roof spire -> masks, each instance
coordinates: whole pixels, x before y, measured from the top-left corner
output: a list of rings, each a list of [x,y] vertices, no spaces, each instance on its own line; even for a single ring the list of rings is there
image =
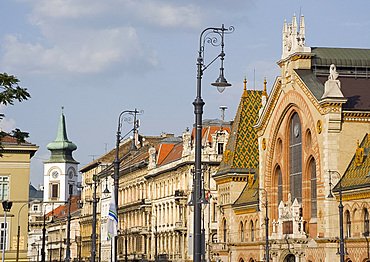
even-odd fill
[[[242,97],[247,97],[248,95],[246,88],[247,81],[245,76],[244,81],[244,91]]]
[[[72,162],[76,163],[72,156],[72,151],[76,150],[78,148],[75,144],[68,140],[67,135],[66,127],[65,118],[63,113],[64,107],[62,107],[62,112],[60,117],[57,136],[55,140],[47,145],[47,149],[51,151],[51,155],[49,160],[45,162]]]
[[[266,88],[267,84],[266,77],[264,79],[264,92],[263,90],[262,95],[268,97],[267,92],[267,86]]]

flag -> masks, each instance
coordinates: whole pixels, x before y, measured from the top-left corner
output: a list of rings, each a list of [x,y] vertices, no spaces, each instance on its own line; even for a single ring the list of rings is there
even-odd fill
[[[117,208],[115,200],[115,195],[113,190],[111,197],[111,202],[110,202],[108,218],[107,223],[107,230],[108,240],[117,236],[118,227]]]
[[[212,197],[212,196],[210,192],[210,190],[207,191],[207,195],[206,198],[208,202]]]

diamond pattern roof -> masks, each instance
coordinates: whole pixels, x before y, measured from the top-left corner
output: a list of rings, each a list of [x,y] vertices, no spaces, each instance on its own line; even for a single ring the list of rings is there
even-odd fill
[[[261,106],[261,99],[263,91],[245,90],[244,90],[232,128],[227,147],[222,161],[220,167],[219,172],[229,169],[257,169],[259,160],[257,134],[253,127],[258,118],[259,110]]]
[[[370,187],[370,154],[369,150],[370,146],[370,134],[366,134],[364,138],[359,146],[358,150],[363,148],[363,153],[358,156],[355,154],[343,176],[341,181],[343,190],[348,190],[356,188]],[[335,186],[334,191],[339,191],[339,183]],[[362,155],[362,159],[361,159],[361,155]],[[360,158],[361,160],[357,160]]]

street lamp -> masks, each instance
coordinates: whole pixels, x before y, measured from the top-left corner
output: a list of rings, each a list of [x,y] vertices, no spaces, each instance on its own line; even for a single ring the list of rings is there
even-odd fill
[[[3,201],[2,204],[4,212],[4,230],[3,243],[2,258],[2,262],[4,262],[5,256],[6,238],[6,233],[7,227],[6,218],[7,212],[10,212],[13,202],[9,201]]]
[[[339,172],[338,171],[328,170],[329,176],[329,181],[330,191],[328,197],[329,198],[334,198],[331,187],[332,186],[331,179],[331,174],[336,174],[339,178],[339,194],[340,202],[338,206],[339,210],[339,214],[340,232],[340,249],[339,253],[340,257],[340,262],[344,262],[344,257],[346,253],[344,248],[344,244],[343,225],[343,212],[342,195],[342,191],[341,176]]]
[[[205,104],[201,97],[201,83],[203,72],[215,61],[219,58],[221,59],[220,75],[212,85],[217,87],[220,92],[223,92],[226,87],[231,86],[224,77],[224,73],[223,62],[225,54],[224,51],[224,33],[231,33],[234,31],[234,27],[225,28],[223,24],[221,28],[207,28],[203,30],[200,36],[200,42],[197,61],[197,95],[193,103],[194,107],[195,121],[196,128],[195,137],[195,172],[193,196],[194,204],[194,245],[193,262],[201,262],[201,249],[202,245],[201,226],[201,205],[200,201],[201,195],[201,150],[202,128],[202,117],[204,104]],[[206,42],[212,44],[213,46],[217,46],[221,45],[221,53],[213,59],[208,65],[204,65],[204,46]],[[218,44],[219,37],[222,43]]]
[[[71,184],[69,187],[68,210],[67,221],[67,232],[66,249],[66,255],[65,262],[69,262],[71,258],[70,255],[70,230],[71,212],[71,202],[72,190],[73,186]]]
[[[114,168],[113,180],[114,185],[115,201],[116,206],[118,206],[118,192],[119,186],[118,188],[119,180],[119,166],[121,162],[121,161],[124,160],[119,158],[119,147],[120,143],[124,137],[126,137],[132,130],[133,132],[133,139],[132,144],[130,148],[130,150],[137,150],[135,143],[135,137],[136,131],[139,126],[139,123],[137,119],[136,120],[137,115],[143,114],[143,110],[139,111],[135,108],[135,110],[126,110],[121,112],[118,119],[118,126],[116,136],[116,156],[113,162]],[[133,127],[126,135],[122,137],[121,134],[121,123],[122,125],[121,119],[124,114],[129,114],[134,116]],[[117,236],[115,236],[114,239],[114,255],[113,262],[117,261]],[[127,118],[123,120],[127,122],[130,120]],[[128,157],[128,155],[125,156]],[[117,210],[118,212],[118,207]]]
[[[17,234],[17,249],[16,258],[16,262],[18,262],[19,258],[19,245],[20,231],[20,227],[19,223],[20,217],[20,213],[23,207],[27,205],[28,205],[28,203],[24,203],[19,210],[18,215],[18,219]]]
[[[156,222],[154,228],[155,229],[154,233],[155,241],[155,250],[154,261],[157,262],[158,260],[158,250],[157,252],[158,246],[158,238],[157,223],[157,217],[155,215],[151,215],[153,219],[154,217]],[[149,232],[151,232],[151,226],[149,229]]]
[[[268,198],[267,191],[263,188],[259,188],[259,190],[263,190],[264,191],[265,199],[265,206],[266,210],[265,217],[265,236],[266,244],[265,255],[265,259],[266,261],[270,261],[269,248],[269,232],[268,227],[269,223],[268,212]],[[258,204],[256,210],[257,212],[261,211],[259,208],[259,194],[258,197]],[[254,196],[259,193],[256,191],[253,196]]]

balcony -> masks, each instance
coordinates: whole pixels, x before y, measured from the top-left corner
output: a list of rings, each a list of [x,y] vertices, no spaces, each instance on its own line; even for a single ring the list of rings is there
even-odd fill
[[[135,227],[131,227],[131,233],[141,233],[143,229],[143,227],[141,226],[133,226]]]
[[[93,184],[93,179],[90,177],[85,177],[85,184],[89,185]]]
[[[212,243],[212,250],[213,252],[222,251],[227,251],[228,249],[228,244],[225,242],[220,242],[218,243]]]
[[[176,223],[175,221],[174,230],[180,233],[187,230],[186,226],[183,224],[186,224],[182,221],[177,221]]]

